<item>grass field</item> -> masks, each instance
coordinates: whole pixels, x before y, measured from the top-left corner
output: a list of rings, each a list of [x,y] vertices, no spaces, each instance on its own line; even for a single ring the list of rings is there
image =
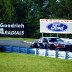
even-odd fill
[[[9,53],[1,53],[0,51],[0,72],[72,72],[72,60],[57,59],[53,58],[39,56],[31,55],[23,54]]]

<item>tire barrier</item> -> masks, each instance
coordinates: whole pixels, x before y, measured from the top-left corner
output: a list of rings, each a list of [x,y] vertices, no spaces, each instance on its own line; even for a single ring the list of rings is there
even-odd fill
[[[22,47],[14,46],[10,46],[4,45],[6,46],[0,46],[0,51],[5,52],[13,52],[18,53],[31,54],[42,56],[53,57],[54,58],[67,59],[72,59],[72,52],[66,51],[52,50],[45,49],[35,48],[30,48]]]
[[[28,54],[28,48],[21,47],[19,48],[20,52],[19,50],[20,53],[24,53]]]

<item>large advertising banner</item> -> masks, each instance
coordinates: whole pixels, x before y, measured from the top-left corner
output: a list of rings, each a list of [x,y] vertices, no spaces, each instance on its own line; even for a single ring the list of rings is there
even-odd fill
[[[20,23],[22,24],[15,23],[17,24],[14,23],[10,24],[0,23],[0,35],[14,35],[12,36],[20,35],[20,36],[24,35],[24,24]]]
[[[40,33],[55,33],[68,34],[72,34],[72,20],[64,20],[60,19],[62,20],[58,19],[40,19]]]

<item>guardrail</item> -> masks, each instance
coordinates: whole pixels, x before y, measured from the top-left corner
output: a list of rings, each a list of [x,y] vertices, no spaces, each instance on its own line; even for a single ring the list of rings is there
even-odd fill
[[[22,53],[29,54],[33,54],[41,56],[45,56],[57,58],[66,59],[72,59],[72,52],[65,51],[53,50],[44,49],[30,48],[23,47],[11,46],[0,46],[0,51],[7,52],[11,52]]]

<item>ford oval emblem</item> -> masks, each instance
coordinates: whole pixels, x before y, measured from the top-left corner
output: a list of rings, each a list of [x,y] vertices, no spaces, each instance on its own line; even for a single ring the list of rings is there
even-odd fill
[[[66,24],[58,22],[53,22],[55,23],[51,23],[47,26],[49,30],[54,31],[64,31],[68,29],[66,28],[68,28]]]

